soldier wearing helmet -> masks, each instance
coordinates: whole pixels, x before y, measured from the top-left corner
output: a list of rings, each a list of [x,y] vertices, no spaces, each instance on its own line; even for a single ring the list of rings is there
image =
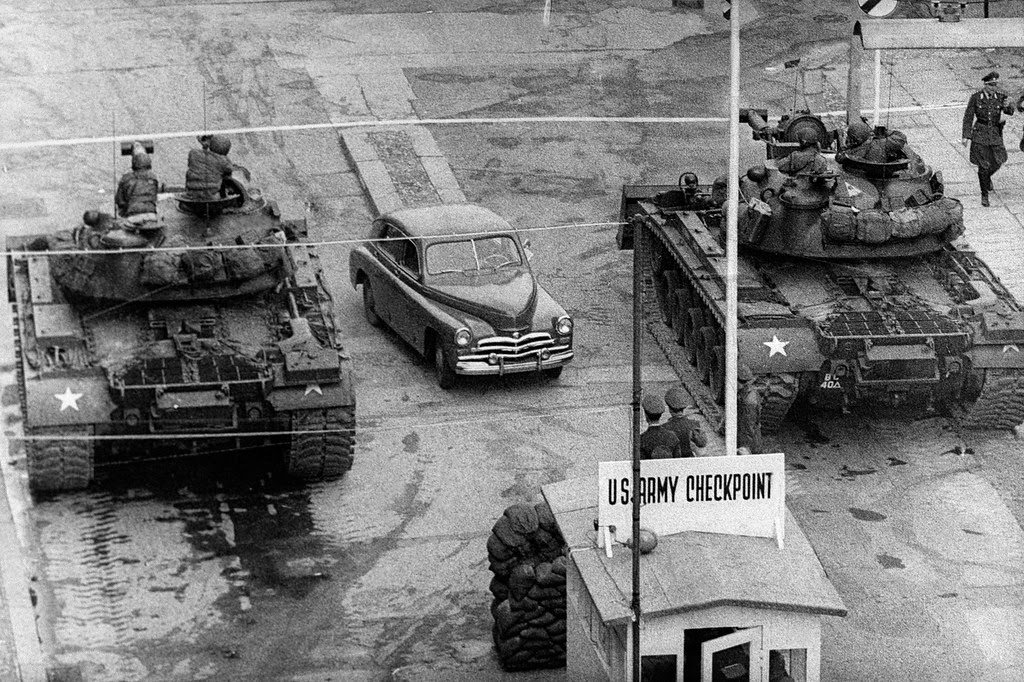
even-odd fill
[[[803,129],[798,131],[797,138],[800,145],[799,149],[790,153],[786,158],[778,162],[777,168],[784,173],[795,175],[800,173],[820,175],[829,172],[828,162],[819,150],[817,137],[812,130]]]
[[[665,451],[670,452],[670,457],[681,457],[680,441],[676,434],[664,425],[658,425],[665,408],[665,404],[662,398],[653,394],[647,394],[643,399],[641,404],[648,427],[639,438],[640,459],[654,459],[656,454],[663,458]]]
[[[835,159],[841,162],[849,158],[857,159],[873,163],[885,163],[910,157],[904,149],[908,139],[902,131],[880,127],[873,130],[862,120],[851,123],[847,130],[846,149],[838,154]]]
[[[186,175],[186,191],[201,198],[211,199],[215,197],[220,190],[225,179],[232,175],[233,165],[227,156],[231,146],[230,140],[220,135],[202,135],[197,138],[201,145],[201,149],[193,149],[189,151]]]
[[[146,216],[150,215],[156,220],[156,211],[157,197],[159,190],[159,182],[152,171],[152,161],[141,144],[135,142],[133,146],[132,163],[132,171],[123,175],[119,182],[115,195],[115,203],[119,216],[124,217]]]

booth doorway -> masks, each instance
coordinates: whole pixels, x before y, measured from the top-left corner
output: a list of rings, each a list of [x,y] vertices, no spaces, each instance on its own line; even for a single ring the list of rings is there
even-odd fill
[[[758,682],[762,679],[761,670],[762,628],[758,626],[753,628],[741,629],[728,634],[701,642],[701,682]]]

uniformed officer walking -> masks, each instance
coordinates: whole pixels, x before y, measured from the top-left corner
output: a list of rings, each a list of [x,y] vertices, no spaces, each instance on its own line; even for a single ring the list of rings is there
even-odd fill
[[[982,206],[990,206],[988,193],[993,190],[991,178],[1007,160],[1007,154],[1002,135],[1003,125],[1002,114],[1013,115],[1013,106],[1007,102],[1008,95],[998,88],[999,73],[994,71],[983,76],[984,87],[969,98],[963,120],[962,135],[964,147],[970,142],[970,162],[978,167]]]

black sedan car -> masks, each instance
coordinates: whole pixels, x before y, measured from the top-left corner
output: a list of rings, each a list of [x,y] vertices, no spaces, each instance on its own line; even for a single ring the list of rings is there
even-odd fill
[[[350,255],[350,276],[354,287],[362,286],[366,319],[374,326],[387,325],[428,359],[433,359],[438,383],[443,389],[453,386],[458,375],[499,375],[522,372],[540,372],[557,379],[564,365],[573,358],[573,320],[536,281],[528,259],[527,244],[509,223],[488,209],[470,204],[446,204],[397,210],[375,220],[368,240],[355,249]]]

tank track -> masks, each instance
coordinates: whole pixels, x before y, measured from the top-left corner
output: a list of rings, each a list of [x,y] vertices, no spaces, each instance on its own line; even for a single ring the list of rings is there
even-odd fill
[[[26,440],[26,455],[29,484],[30,489],[35,492],[53,492],[85,489],[94,478],[94,441],[91,437],[91,429],[75,426],[26,429],[26,435],[37,436],[80,436],[80,439],[68,440]]]
[[[963,427],[969,429],[1012,429],[1024,422],[1024,370],[1014,369],[986,369],[985,379],[980,395],[974,403],[968,407],[963,422]]]
[[[797,376],[792,373],[763,375],[757,377],[755,384],[760,393],[762,399],[761,408],[761,426],[762,434],[767,435],[776,433],[798,395],[799,383]]]
[[[355,430],[354,409],[350,407],[291,411],[291,441],[287,459],[287,472],[293,478],[307,482],[336,479],[351,468],[354,456]],[[305,434],[306,430],[314,433]]]

